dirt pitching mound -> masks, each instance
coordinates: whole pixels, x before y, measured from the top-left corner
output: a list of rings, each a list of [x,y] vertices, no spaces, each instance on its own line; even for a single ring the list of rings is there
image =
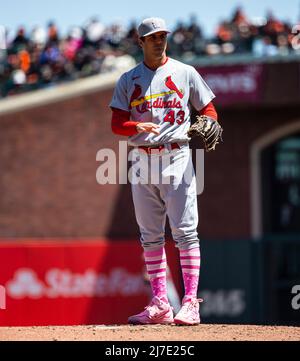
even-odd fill
[[[41,341],[117,341],[233,341],[300,341],[300,327],[280,326],[233,325],[211,324],[202,324],[195,326],[155,325],[140,326],[124,325],[112,325],[110,326],[104,325],[72,326],[22,327],[0,327],[0,340],[12,341],[16,340]]]

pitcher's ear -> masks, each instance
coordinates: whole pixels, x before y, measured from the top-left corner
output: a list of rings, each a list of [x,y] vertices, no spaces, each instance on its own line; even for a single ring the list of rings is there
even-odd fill
[[[145,38],[144,37],[140,37],[138,40],[139,45],[142,49],[142,44],[143,44],[145,40],[144,41]]]

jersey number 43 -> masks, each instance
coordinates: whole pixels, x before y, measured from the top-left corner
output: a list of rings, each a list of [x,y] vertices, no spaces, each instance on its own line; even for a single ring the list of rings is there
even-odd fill
[[[165,116],[163,120],[165,121],[163,122],[169,122],[173,125],[175,122],[180,125],[181,124],[184,122],[185,118],[185,112],[182,110],[178,111],[176,115],[174,110],[170,110]]]

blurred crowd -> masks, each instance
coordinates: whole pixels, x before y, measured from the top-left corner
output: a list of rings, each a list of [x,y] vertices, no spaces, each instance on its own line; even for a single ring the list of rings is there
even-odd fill
[[[6,96],[44,87],[48,87],[58,83],[72,80],[110,71],[114,68],[133,64],[141,59],[141,51],[138,44],[138,38],[135,21],[127,29],[119,23],[115,23],[109,26],[105,26],[96,18],[91,18],[84,26],[73,27],[65,37],[61,36],[55,22],[51,22],[44,28],[39,26],[34,28],[29,35],[22,26],[11,39],[7,40],[7,33],[2,34],[7,44],[1,49],[1,38],[0,42],[0,97]],[[236,54],[251,54],[258,57],[264,56],[287,55],[294,52],[292,44],[292,25],[277,19],[269,12],[265,18],[251,20],[246,16],[241,8],[237,8],[231,18],[219,24],[213,37],[209,39],[205,37],[196,17],[192,16],[187,23],[179,22],[168,38],[168,54],[177,59],[184,55],[209,56]]]

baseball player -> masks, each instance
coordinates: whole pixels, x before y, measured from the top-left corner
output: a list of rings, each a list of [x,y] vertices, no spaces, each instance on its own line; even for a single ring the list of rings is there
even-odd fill
[[[217,124],[217,114],[212,102],[215,95],[193,67],[167,57],[166,52],[168,30],[164,20],[159,18],[147,18],[138,26],[139,43],[143,51],[144,61],[131,70],[123,74],[116,85],[110,106],[112,110],[112,131],[116,134],[128,136],[129,145],[133,146],[134,157],[139,158],[139,166],[146,169],[154,158],[161,166],[151,170],[157,182],[151,182],[148,178],[131,184],[136,218],[140,229],[140,240],[143,248],[146,267],[150,280],[153,297],[151,303],[139,314],[129,317],[128,322],[132,324],[174,324],[194,325],[200,323],[199,304],[202,300],[197,299],[197,294],[200,265],[200,251],[197,231],[198,219],[196,184],[189,147],[189,138],[187,134],[190,127],[191,104],[202,115],[209,115]],[[164,244],[166,214],[168,216],[173,238],[179,250],[185,292],[181,308],[175,317],[167,296],[166,270],[167,266]],[[187,182],[184,175],[188,172],[192,175]],[[170,157],[172,166],[164,160]]]

